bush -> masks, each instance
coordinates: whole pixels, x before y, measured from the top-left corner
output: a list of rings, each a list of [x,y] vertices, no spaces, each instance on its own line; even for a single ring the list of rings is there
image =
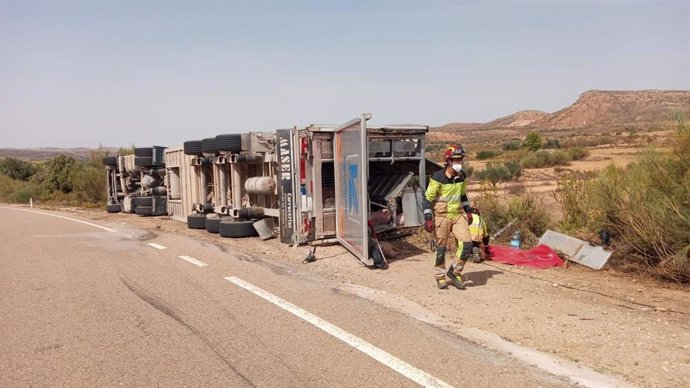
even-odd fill
[[[535,131],[531,131],[526,137],[524,141],[523,142],[522,146],[528,149],[528,150],[535,151],[539,150],[542,146],[542,139],[541,135],[537,132]]]
[[[510,141],[506,142],[502,145],[503,150],[508,150],[515,151],[520,149],[522,144],[520,140],[518,139],[511,139]]]
[[[75,169],[76,161],[73,157],[63,154],[62,154],[54,158],[50,159],[45,163],[44,174],[41,185],[45,193],[50,193],[54,191],[60,191],[64,193],[69,193],[73,189],[70,177]]]
[[[73,171],[70,177],[70,181],[73,188],[73,194],[76,200],[82,205],[91,204],[99,204],[104,203],[106,199],[104,181],[105,183],[105,169],[96,167],[89,165],[84,165],[80,168]]]
[[[17,158],[9,157],[4,158],[0,158],[0,173],[14,179],[18,180],[27,181],[36,173],[37,169],[32,163]]]
[[[559,140],[557,139],[549,139],[543,144],[542,148],[547,149],[556,149],[561,148],[561,145]]]
[[[580,229],[593,234],[604,228],[613,236],[615,249],[612,265],[646,271],[658,277],[684,283],[690,282],[690,196],[690,158],[686,152],[690,147],[690,127],[684,123],[679,123],[674,142],[676,146],[670,155],[651,149],[645,153],[640,161],[625,168],[610,166],[599,173],[597,177],[588,181],[580,181],[570,176],[560,182],[557,198],[563,209],[564,219],[562,226],[568,229]]]
[[[571,160],[580,160],[587,156],[590,153],[585,148],[581,147],[572,147],[565,150],[565,151],[570,159]]]
[[[520,165],[526,169],[550,167],[561,165],[567,165],[571,158],[566,152],[559,150],[552,151],[540,150],[529,154],[520,160]]]
[[[523,169],[519,162],[515,160],[511,160],[504,163],[505,167],[507,168],[511,175],[512,179],[517,179],[522,176]]]
[[[498,183],[507,181],[511,180],[512,176],[510,172],[504,164],[500,164],[495,162],[489,162],[485,168],[477,173],[477,178],[481,180],[485,180],[491,183],[495,187]]]
[[[484,160],[492,158],[497,156],[501,154],[502,153],[497,151],[491,150],[484,150],[478,152],[477,157],[478,160]]]
[[[515,197],[506,205],[501,204],[495,192],[485,187],[475,202],[475,206],[479,208],[482,216],[486,221],[493,233],[504,227],[513,220],[517,221],[496,240],[500,243],[508,241],[515,230],[520,229],[523,234],[526,248],[536,245],[539,236],[552,226],[553,222],[550,215],[546,209],[541,205],[542,199],[531,193],[527,193],[520,196]]]

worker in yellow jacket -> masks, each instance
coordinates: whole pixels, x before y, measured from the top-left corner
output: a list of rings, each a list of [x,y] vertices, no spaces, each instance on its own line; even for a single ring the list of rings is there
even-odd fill
[[[472,242],[472,257],[474,262],[480,262],[481,260],[479,253],[481,245],[483,245],[483,250],[486,258],[490,258],[492,254],[489,247],[490,237],[490,230],[485,220],[481,215],[479,209],[473,206],[470,210],[473,215],[472,219],[473,219],[469,226],[469,230]]]
[[[424,205],[425,230],[430,233],[436,232],[435,276],[438,288],[445,290],[448,286],[446,276],[457,289],[465,289],[465,285],[462,280],[461,273],[472,252],[472,242],[468,225],[472,223],[472,215],[467,194],[468,179],[463,168],[463,164],[466,154],[462,146],[450,146],[444,153],[445,168],[432,176],[425,194]],[[458,251],[447,271],[445,267],[445,256],[449,244],[454,238],[457,243]]]

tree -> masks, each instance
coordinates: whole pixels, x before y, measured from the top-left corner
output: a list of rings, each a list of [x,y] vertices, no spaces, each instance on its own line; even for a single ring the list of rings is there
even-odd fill
[[[0,173],[14,179],[18,180],[27,181],[36,173],[37,169],[32,163],[16,158],[10,157],[0,159]]]
[[[526,137],[524,141],[523,142],[523,147],[524,147],[531,151],[535,151],[539,150],[542,146],[542,139],[541,135],[537,132],[535,131],[531,131]]]

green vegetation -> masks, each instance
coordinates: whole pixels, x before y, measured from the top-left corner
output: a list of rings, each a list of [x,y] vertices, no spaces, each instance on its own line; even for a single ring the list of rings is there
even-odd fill
[[[559,140],[557,139],[550,139],[545,142],[544,143],[542,147],[544,149],[556,149],[561,148],[561,145]]]
[[[542,138],[539,133],[535,131],[528,132],[528,134],[522,144],[522,146],[526,148],[531,151],[535,151],[539,150],[542,146]]]
[[[501,155],[501,151],[489,150],[482,150],[477,153],[477,159],[480,160],[484,160],[492,158]]]
[[[673,151],[667,155],[650,147],[638,162],[625,168],[610,166],[591,180],[580,180],[571,175],[560,181],[556,197],[562,207],[564,216],[560,226],[567,231],[592,236],[602,229],[609,231],[613,239],[614,254],[611,263],[624,270],[642,271],[661,278],[683,283],[690,282],[690,152],[690,127],[684,119],[678,121]]]
[[[35,174],[37,170],[36,166],[30,162],[21,159],[10,157],[0,159],[0,174],[16,180],[27,181]]]
[[[493,162],[489,162],[484,169],[476,172],[475,175],[476,179],[490,182],[495,187],[498,183],[510,181],[510,180],[519,178],[522,174],[522,167],[515,161],[510,161],[503,163]]]
[[[105,192],[104,188],[105,174],[101,162],[106,153],[102,151],[95,151],[89,161],[79,161],[68,155],[62,154],[44,162],[35,164],[14,158],[0,158],[0,201],[12,203],[28,203],[31,197],[34,201],[70,205],[88,206],[101,205],[105,200]]]
[[[581,147],[575,147],[562,150],[540,150],[529,154],[522,158],[520,161],[521,166],[526,169],[550,167],[566,165],[571,161],[581,159],[588,155],[588,151]]]
[[[503,150],[514,151],[519,150],[521,147],[522,142],[518,139],[511,139],[510,141],[506,142],[502,145]]]
[[[513,197],[509,203],[505,205],[500,202],[498,196],[495,191],[490,188],[484,187],[479,197],[475,202],[475,206],[479,208],[481,213],[494,233],[515,219],[515,223],[499,237],[497,241],[502,242],[506,242],[516,229],[520,229],[523,235],[523,239],[525,247],[532,247],[536,245],[538,239],[547,229],[552,228],[553,221],[548,211],[541,205],[542,200],[530,192],[519,196]]]

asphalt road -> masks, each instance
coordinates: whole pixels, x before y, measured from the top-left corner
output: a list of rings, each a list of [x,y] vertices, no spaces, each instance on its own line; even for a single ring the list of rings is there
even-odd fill
[[[106,229],[68,219],[14,209],[0,207],[0,387],[31,386],[257,386],[268,387],[343,386],[358,387],[385,386],[564,386],[568,384],[531,367],[366,300],[340,293],[286,267],[215,245],[176,235],[159,235],[105,224]]]

